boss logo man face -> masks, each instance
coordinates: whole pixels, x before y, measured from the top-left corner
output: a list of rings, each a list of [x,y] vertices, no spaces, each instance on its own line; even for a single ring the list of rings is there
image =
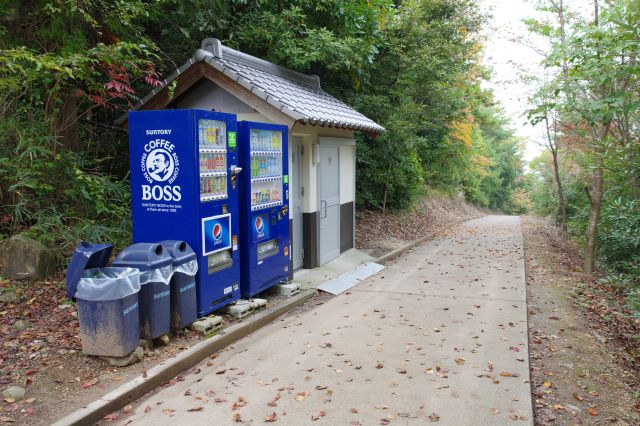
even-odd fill
[[[153,157],[150,159],[149,175],[156,181],[163,181],[169,178],[172,171],[172,167],[171,160],[168,154],[164,152],[156,150],[149,155]]]

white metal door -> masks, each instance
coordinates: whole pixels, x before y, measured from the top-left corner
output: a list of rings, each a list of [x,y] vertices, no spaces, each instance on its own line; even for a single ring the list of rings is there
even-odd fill
[[[300,137],[292,137],[290,146],[291,158],[291,162],[290,173],[291,177],[290,182],[292,224],[292,230],[293,234],[292,243],[292,261],[294,270],[298,269],[302,267],[302,251],[303,245],[301,197],[301,173],[300,152],[302,144]]]
[[[339,148],[335,146],[326,146],[320,145],[320,203],[319,218],[320,222],[319,243],[320,266],[337,257],[340,253],[340,211],[339,188]]]

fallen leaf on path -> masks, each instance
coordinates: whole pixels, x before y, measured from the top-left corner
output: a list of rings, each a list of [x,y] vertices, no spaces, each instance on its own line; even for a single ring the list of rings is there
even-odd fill
[[[312,415],[312,420],[315,421],[326,415],[326,412],[323,410],[322,410],[316,415]]]
[[[129,414],[133,409],[132,405],[128,405],[122,408],[122,412],[125,414]]]
[[[379,361],[377,361],[376,368],[376,369],[380,369],[384,367],[383,363]]]
[[[15,420],[11,418],[4,416],[0,416],[0,421],[6,423],[11,423],[15,422]]]
[[[548,388],[552,386],[552,383],[548,381],[546,381],[543,383],[544,387],[547,387]]]
[[[264,420],[266,422],[273,422],[277,421],[277,414],[274,412],[270,413],[272,414],[266,416]]]
[[[589,407],[587,410],[588,414],[592,416],[598,416],[599,414],[597,410],[593,407]]]
[[[234,412],[231,417],[232,421],[237,422],[239,422],[243,421],[241,419],[240,413],[236,412]]]
[[[435,413],[432,413],[432,414],[428,416],[430,422],[438,422],[440,420],[440,416]]]
[[[112,414],[110,414],[104,417],[105,420],[109,422],[113,422],[119,419],[119,418],[118,414],[114,413]]]
[[[355,408],[351,408],[351,413],[357,414],[358,412],[359,411]]]
[[[88,388],[94,385],[98,382],[98,380],[97,378],[90,381],[86,382],[81,385],[83,389],[84,388]]]
[[[144,410],[145,414],[146,413],[150,412],[152,407],[149,405],[147,405]]]
[[[464,365],[464,364],[466,360],[465,358],[461,357],[457,358],[456,357],[455,362],[459,365]]]
[[[574,393],[573,395],[576,400],[581,401],[583,400],[583,397],[577,393]]]
[[[519,374],[510,372],[500,372],[499,375],[503,377],[519,377]]]
[[[375,408],[381,410],[389,409],[388,408],[388,406],[380,404],[381,405],[376,405]]]
[[[492,415],[496,415],[500,413],[500,410],[497,408],[491,408],[490,411]]]

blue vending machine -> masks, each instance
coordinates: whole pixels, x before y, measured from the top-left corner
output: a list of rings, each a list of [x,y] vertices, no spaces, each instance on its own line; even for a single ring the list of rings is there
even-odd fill
[[[244,171],[240,178],[240,225],[242,270],[241,275],[241,297],[252,297],[279,282],[286,282],[289,270],[288,153],[288,126],[244,121],[239,122],[239,146],[240,164]]]
[[[196,277],[198,316],[203,316],[240,298],[240,257],[238,247],[238,174],[242,169],[238,167],[238,155],[236,141],[237,121],[235,115],[199,110],[160,110],[129,112],[130,158],[132,202],[133,242],[158,242],[164,240],[185,240],[197,254],[199,268]]]

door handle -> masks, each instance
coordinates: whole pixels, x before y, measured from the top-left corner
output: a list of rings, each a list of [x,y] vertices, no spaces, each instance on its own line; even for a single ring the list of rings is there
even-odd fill
[[[321,211],[323,208],[323,202],[324,204],[324,215],[321,215],[321,218],[326,218],[327,216],[327,202],[326,200],[322,200],[320,201],[321,205]]]

